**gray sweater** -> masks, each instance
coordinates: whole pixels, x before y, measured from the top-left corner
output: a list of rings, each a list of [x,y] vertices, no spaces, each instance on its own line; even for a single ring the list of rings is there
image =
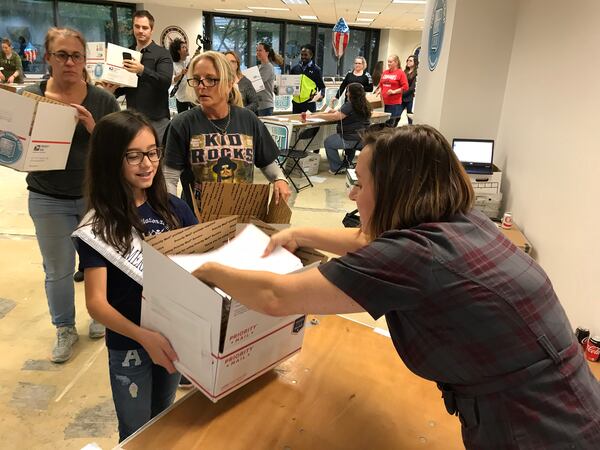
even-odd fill
[[[270,63],[258,65],[259,70],[265,89],[257,93],[258,97],[258,109],[272,108],[274,105],[274,92],[275,74],[273,65],[269,62]]]

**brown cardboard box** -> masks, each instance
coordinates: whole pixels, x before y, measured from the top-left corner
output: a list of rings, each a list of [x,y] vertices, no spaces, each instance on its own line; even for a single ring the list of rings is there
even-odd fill
[[[239,222],[248,223],[252,217],[271,224],[289,224],[291,219],[291,210],[285,202],[281,200],[277,206],[272,198],[269,204],[270,184],[253,184],[241,183],[237,184],[227,183],[203,183],[201,197],[201,214],[195,204],[195,212],[202,222],[210,221],[234,215],[239,216]]]

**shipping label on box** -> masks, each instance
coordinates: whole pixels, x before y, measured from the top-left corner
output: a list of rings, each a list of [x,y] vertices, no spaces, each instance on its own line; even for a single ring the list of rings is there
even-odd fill
[[[305,317],[301,315],[278,317],[268,316],[249,309],[229,297],[220,290],[211,288],[169,258],[168,254],[191,253],[200,253],[217,248],[236,234],[237,217],[233,216],[151,237],[143,243],[144,255],[144,296],[142,304],[141,325],[163,333],[170,341],[179,357],[176,367],[183,373],[211,400],[216,401],[262,374],[300,350],[302,345]],[[305,267],[312,267],[324,259],[323,255],[311,249],[301,249],[298,255]],[[262,228],[269,227],[263,223]]]
[[[0,164],[19,171],[31,171],[64,170],[66,166],[73,136],[78,120],[76,109],[68,105],[26,92],[20,95],[0,89]]]

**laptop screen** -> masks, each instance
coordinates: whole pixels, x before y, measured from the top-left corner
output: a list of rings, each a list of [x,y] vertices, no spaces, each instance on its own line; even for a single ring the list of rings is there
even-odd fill
[[[493,155],[494,140],[470,139],[461,139],[457,138],[453,140],[453,150],[460,161],[468,172],[487,173],[492,173]]]

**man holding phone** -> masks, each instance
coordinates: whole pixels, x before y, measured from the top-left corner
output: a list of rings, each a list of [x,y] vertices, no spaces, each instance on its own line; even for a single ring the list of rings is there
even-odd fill
[[[134,109],[146,115],[156,130],[161,141],[170,120],[169,101],[169,91],[173,74],[173,62],[168,50],[156,44],[151,37],[154,24],[154,17],[146,10],[139,10],[133,14],[133,32],[137,43],[132,49],[139,51],[142,55],[141,61],[136,61],[129,52],[123,52],[123,65],[126,70],[138,76],[138,88],[118,88],[114,85],[105,83],[105,87],[114,92],[116,96],[125,95],[128,109]]]

